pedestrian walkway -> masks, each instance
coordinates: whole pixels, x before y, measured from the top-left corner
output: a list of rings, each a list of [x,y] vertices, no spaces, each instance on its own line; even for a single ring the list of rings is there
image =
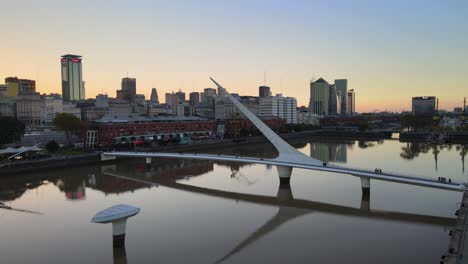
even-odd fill
[[[449,264],[468,264],[468,235],[467,231],[468,227],[468,192],[466,189],[463,194],[462,200],[459,209],[454,213],[457,215],[457,219],[455,227],[449,231],[450,240],[449,241],[447,253],[441,256],[441,260],[440,263]]]

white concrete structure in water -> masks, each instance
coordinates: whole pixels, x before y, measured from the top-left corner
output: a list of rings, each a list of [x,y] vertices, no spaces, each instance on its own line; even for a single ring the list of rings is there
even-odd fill
[[[127,219],[139,213],[141,209],[130,205],[119,204],[106,209],[97,213],[91,220],[91,222],[96,223],[112,223],[113,233],[113,247],[125,247],[125,243],[126,225]]]

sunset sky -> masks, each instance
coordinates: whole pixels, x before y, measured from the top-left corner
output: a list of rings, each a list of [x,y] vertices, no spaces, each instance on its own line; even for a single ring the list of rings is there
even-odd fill
[[[182,90],[187,93],[213,86],[208,77],[213,77],[230,91],[246,95],[257,95],[266,71],[267,81],[273,92],[298,98],[298,105],[308,105],[310,79],[322,77],[331,82],[339,77],[348,79],[348,88],[355,89],[357,112],[380,110],[402,111],[411,109],[411,96],[433,95],[439,97],[441,108],[452,110],[454,106],[462,106],[464,96],[468,97],[468,0],[441,0],[357,1],[351,0],[331,1],[293,0],[287,1],[263,0],[209,1],[170,0],[165,1],[145,0],[121,1],[89,0],[74,1],[54,0],[0,0],[2,9],[0,51],[0,84],[8,75],[37,80],[37,90],[42,93],[61,93],[60,56],[68,53],[83,55],[83,78],[86,83],[86,97],[90,98],[99,93],[106,93],[114,97],[122,78],[128,75],[137,78],[137,92],[149,96],[152,87],[156,87],[161,100],[166,92]]]

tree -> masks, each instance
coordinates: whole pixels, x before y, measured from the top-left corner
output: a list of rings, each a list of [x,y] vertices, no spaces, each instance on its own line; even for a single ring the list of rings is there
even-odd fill
[[[365,132],[369,127],[369,122],[366,120],[362,120],[358,122],[358,128],[360,132]]]
[[[71,144],[71,136],[80,132],[83,125],[82,124],[81,120],[74,115],[69,113],[58,113],[53,122],[56,127],[57,128],[65,133],[68,145],[69,144]]]
[[[59,145],[58,144],[55,140],[52,140],[48,142],[45,146],[45,147],[49,152],[54,153],[59,149]]]
[[[412,114],[402,114],[400,120],[402,129],[406,127],[409,132],[411,126],[412,128],[414,124],[414,118]]]
[[[16,141],[20,141],[22,136],[23,136],[25,131],[25,127],[23,123],[20,122],[16,119],[12,117],[0,117],[0,122],[1,126],[0,133],[0,144],[5,144],[12,143]]]

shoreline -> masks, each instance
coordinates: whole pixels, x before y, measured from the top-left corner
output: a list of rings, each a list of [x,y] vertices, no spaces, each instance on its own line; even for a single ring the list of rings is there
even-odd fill
[[[5,166],[0,169],[0,176],[12,176],[18,174],[25,174],[37,171],[44,171],[69,167],[73,167],[81,165],[92,165],[117,162],[116,160],[102,161],[99,153],[95,152],[86,154],[66,156],[57,156],[49,159],[41,160],[19,161],[13,163],[11,167]],[[349,140],[362,140],[371,141],[392,139],[392,132],[348,132],[332,130],[311,130],[293,133],[279,134],[285,140],[295,140],[303,138],[313,139],[316,138],[322,140],[334,140],[338,139]],[[147,151],[160,152],[191,152],[208,151],[245,146],[248,145],[269,143],[265,136],[253,136],[245,138],[245,141],[235,142],[231,138],[218,141],[181,145],[161,146],[154,148],[147,149]],[[465,132],[464,139],[468,140],[468,137]],[[407,142],[409,141],[404,141],[400,138],[399,142]],[[416,140],[410,142],[422,142]]]

